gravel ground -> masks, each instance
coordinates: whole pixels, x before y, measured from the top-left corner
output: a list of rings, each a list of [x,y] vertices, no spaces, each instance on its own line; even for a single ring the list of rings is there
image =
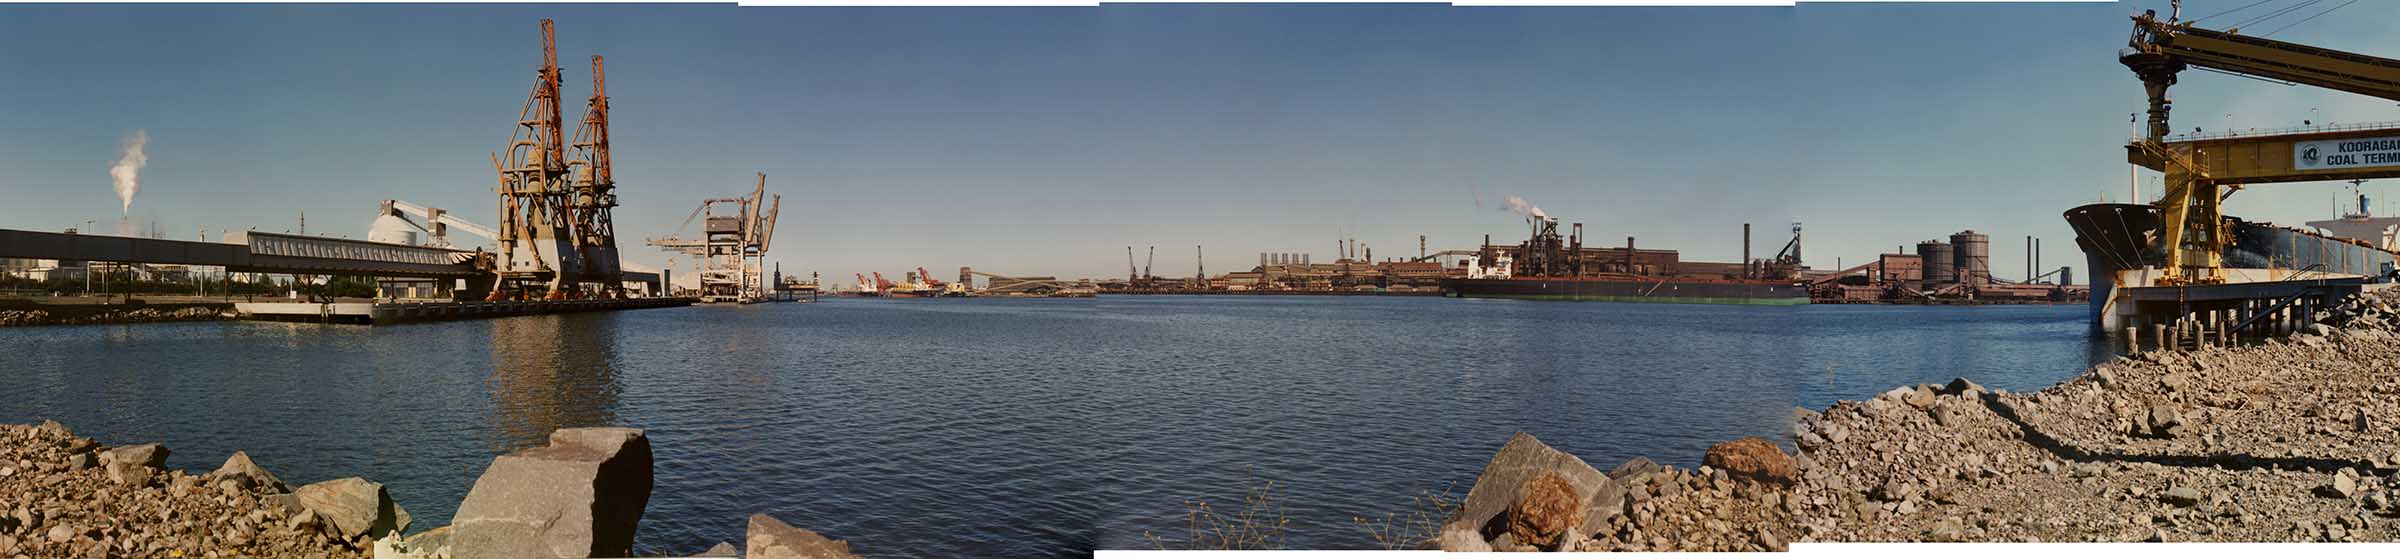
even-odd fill
[[[261,498],[267,488],[235,481],[130,463],[110,466],[100,458],[109,448],[72,433],[52,421],[38,426],[0,425],[0,558],[72,557],[365,557],[366,543],[333,539],[316,517]]]
[[[2256,346],[2147,353],[2098,366],[2076,378],[2031,394],[1988,392],[1968,381],[1897,389],[1863,402],[1841,402],[1820,413],[1798,409],[1794,432],[1802,478],[1790,495],[1802,541],[2400,541],[2400,398],[2400,332],[2395,332],[2395,298],[2381,293],[2331,313],[2306,333]]]

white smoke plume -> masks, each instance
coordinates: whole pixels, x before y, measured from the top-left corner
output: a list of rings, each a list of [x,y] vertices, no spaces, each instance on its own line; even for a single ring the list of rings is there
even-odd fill
[[[1547,219],[1546,213],[1538,207],[1530,205],[1520,197],[1511,195],[1506,197],[1507,209],[1512,213],[1537,219]]]
[[[121,215],[128,215],[131,202],[140,189],[139,172],[146,165],[147,159],[144,149],[148,140],[145,130],[136,130],[133,134],[124,140],[121,157],[108,169],[114,183],[114,190],[121,202]]]

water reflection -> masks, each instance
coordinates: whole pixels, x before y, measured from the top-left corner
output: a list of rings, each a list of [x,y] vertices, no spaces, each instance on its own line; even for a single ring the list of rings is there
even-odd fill
[[[616,344],[617,322],[589,314],[508,317],[490,322],[492,371],[485,381],[494,404],[488,419],[496,453],[543,444],[550,432],[559,428],[614,425],[622,390]]]

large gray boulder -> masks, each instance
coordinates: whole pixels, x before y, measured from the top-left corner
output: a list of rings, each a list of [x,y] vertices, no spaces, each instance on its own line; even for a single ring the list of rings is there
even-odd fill
[[[100,453],[99,457],[102,465],[110,465],[120,463],[152,468],[163,468],[170,451],[159,444],[152,443],[119,447]]]
[[[370,539],[379,538],[392,532],[404,532],[411,520],[407,512],[396,504],[382,484],[355,477],[311,483],[292,492],[301,507],[324,521],[331,533],[345,540],[354,540],[362,535]]]
[[[252,461],[245,452],[235,451],[223,464],[220,468],[208,474],[210,478],[219,482],[232,481],[247,488],[267,493],[280,493],[288,491],[288,487],[278,478]]]
[[[1622,464],[1608,473],[1607,477],[1613,480],[1622,481],[1635,476],[1653,474],[1663,471],[1664,467],[1645,457],[1635,457]]]
[[[147,485],[152,476],[160,472],[169,454],[169,450],[159,444],[151,443],[114,448],[98,454],[98,461],[105,469],[107,476],[119,483],[137,485]]]
[[[812,531],[793,527],[771,516],[763,514],[755,514],[749,518],[746,547],[743,557],[747,559],[857,559],[846,542],[827,538]]]
[[[1458,511],[1445,522],[1445,529],[1473,530],[1488,539],[1500,534],[1503,523],[1493,522],[1523,497],[1523,489],[1529,481],[1544,473],[1554,473],[1573,487],[1579,502],[1607,509],[1621,507],[1621,500],[1611,499],[1603,501],[1595,498],[1614,484],[1609,478],[1577,457],[1549,447],[1531,435],[1519,431],[1497,451],[1468,494]],[[1595,523],[1594,516],[1603,521],[1616,510],[1590,510],[1585,513],[1578,530],[1586,533]]]
[[[579,428],[554,430],[547,446],[527,449],[496,458],[476,482],[453,519],[452,549],[457,557],[572,558],[629,556],[635,530],[652,490],[652,451],[643,430],[628,428]]]

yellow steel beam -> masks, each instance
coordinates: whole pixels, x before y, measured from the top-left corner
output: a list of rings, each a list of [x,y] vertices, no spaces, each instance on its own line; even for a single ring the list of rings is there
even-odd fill
[[[2158,52],[2172,56],[2192,65],[2400,101],[2400,60],[2392,59],[2242,35],[2232,31],[2223,31],[2173,24],[2151,28],[2168,31],[2158,34],[2153,44]]]
[[[2178,165],[2165,154],[2190,159],[2192,164],[2208,171],[2202,180],[2215,184],[2251,184],[2293,182],[2335,181],[2400,177],[2400,126],[2349,130],[2311,131],[2283,134],[2236,135],[2165,141],[2153,149],[2142,147],[2149,142],[2127,144],[2129,162],[2163,173]]]

